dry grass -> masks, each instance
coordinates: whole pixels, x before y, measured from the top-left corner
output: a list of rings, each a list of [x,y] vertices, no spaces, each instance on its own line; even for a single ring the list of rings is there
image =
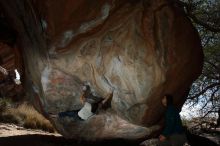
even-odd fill
[[[55,131],[51,123],[46,119],[37,111],[33,108],[33,106],[26,103],[21,104],[15,107],[9,106],[8,104],[10,103],[5,103],[1,105],[7,105],[4,109],[0,114],[0,121],[3,122],[9,123],[13,123],[17,124],[26,128],[35,129],[39,129],[50,132],[55,132]],[[4,108],[0,106],[2,109]]]

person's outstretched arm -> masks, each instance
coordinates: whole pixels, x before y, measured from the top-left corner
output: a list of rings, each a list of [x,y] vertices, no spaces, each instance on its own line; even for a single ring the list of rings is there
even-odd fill
[[[85,102],[85,98],[84,93],[80,98],[81,103],[84,104]]]

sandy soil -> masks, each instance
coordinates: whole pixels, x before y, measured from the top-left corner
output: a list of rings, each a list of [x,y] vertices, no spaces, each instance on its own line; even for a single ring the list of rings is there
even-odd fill
[[[30,129],[26,129],[22,127],[12,124],[10,124],[0,123],[0,137],[6,137],[13,136],[17,135],[15,136],[28,135],[32,135],[36,134],[45,135],[49,135],[57,137],[61,137],[61,135],[56,133],[50,133],[39,130]]]
[[[81,140],[77,139],[77,140],[70,139],[66,139],[59,134],[55,133],[50,133],[39,130],[27,129],[11,124],[0,123],[0,146],[137,146],[139,145],[141,141],[131,141],[119,139],[115,139],[100,141],[88,142]],[[219,144],[220,139],[219,135],[215,137],[208,135],[202,135],[205,137]]]
[[[59,134],[50,133],[39,130],[27,129],[17,126],[13,124],[6,124],[0,123],[0,146],[138,146],[140,142],[141,141],[131,141],[119,139],[99,141],[89,142],[83,141],[78,140],[66,139]]]

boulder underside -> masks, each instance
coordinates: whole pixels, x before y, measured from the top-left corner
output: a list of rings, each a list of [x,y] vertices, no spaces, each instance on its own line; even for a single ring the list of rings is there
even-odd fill
[[[28,93],[34,104],[39,111],[52,122],[58,131],[67,138],[101,139],[116,138],[134,139],[146,137],[156,130],[157,131],[163,117],[164,109],[161,103],[161,99],[163,95],[168,93],[174,95],[174,102],[181,107],[185,100],[192,82],[197,78],[201,71],[202,67],[203,55],[199,37],[197,32],[191,23],[186,17],[183,10],[175,1],[163,0],[97,0],[93,1],[89,0],[67,0],[63,1],[43,0],[34,1],[18,0],[9,0],[7,1],[0,1],[6,15],[14,28],[18,33],[18,42],[22,50],[25,69],[25,81]],[[78,110],[83,106],[79,99],[82,94],[82,84],[88,84],[96,95],[106,98],[108,94],[113,93],[113,97],[111,101],[111,107],[102,111],[85,121],[78,121],[69,117],[61,118],[52,116],[65,111]]]

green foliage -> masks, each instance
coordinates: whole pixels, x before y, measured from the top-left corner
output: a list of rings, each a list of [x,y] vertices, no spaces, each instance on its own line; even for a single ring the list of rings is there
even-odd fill
[[[197,29],[200,35],[202,43],[204,54],[204,64],[202,73],[200,77],[196,80],[192,86],[187,102],[187,104],[194,106],[200,105],[200,111],[202,118],[209,117],[209,115],[214,113],[214,117],[217,113],[220,120],[220,0],[184,0],[183,3],[186,12],[189,18],[190,18]]]

